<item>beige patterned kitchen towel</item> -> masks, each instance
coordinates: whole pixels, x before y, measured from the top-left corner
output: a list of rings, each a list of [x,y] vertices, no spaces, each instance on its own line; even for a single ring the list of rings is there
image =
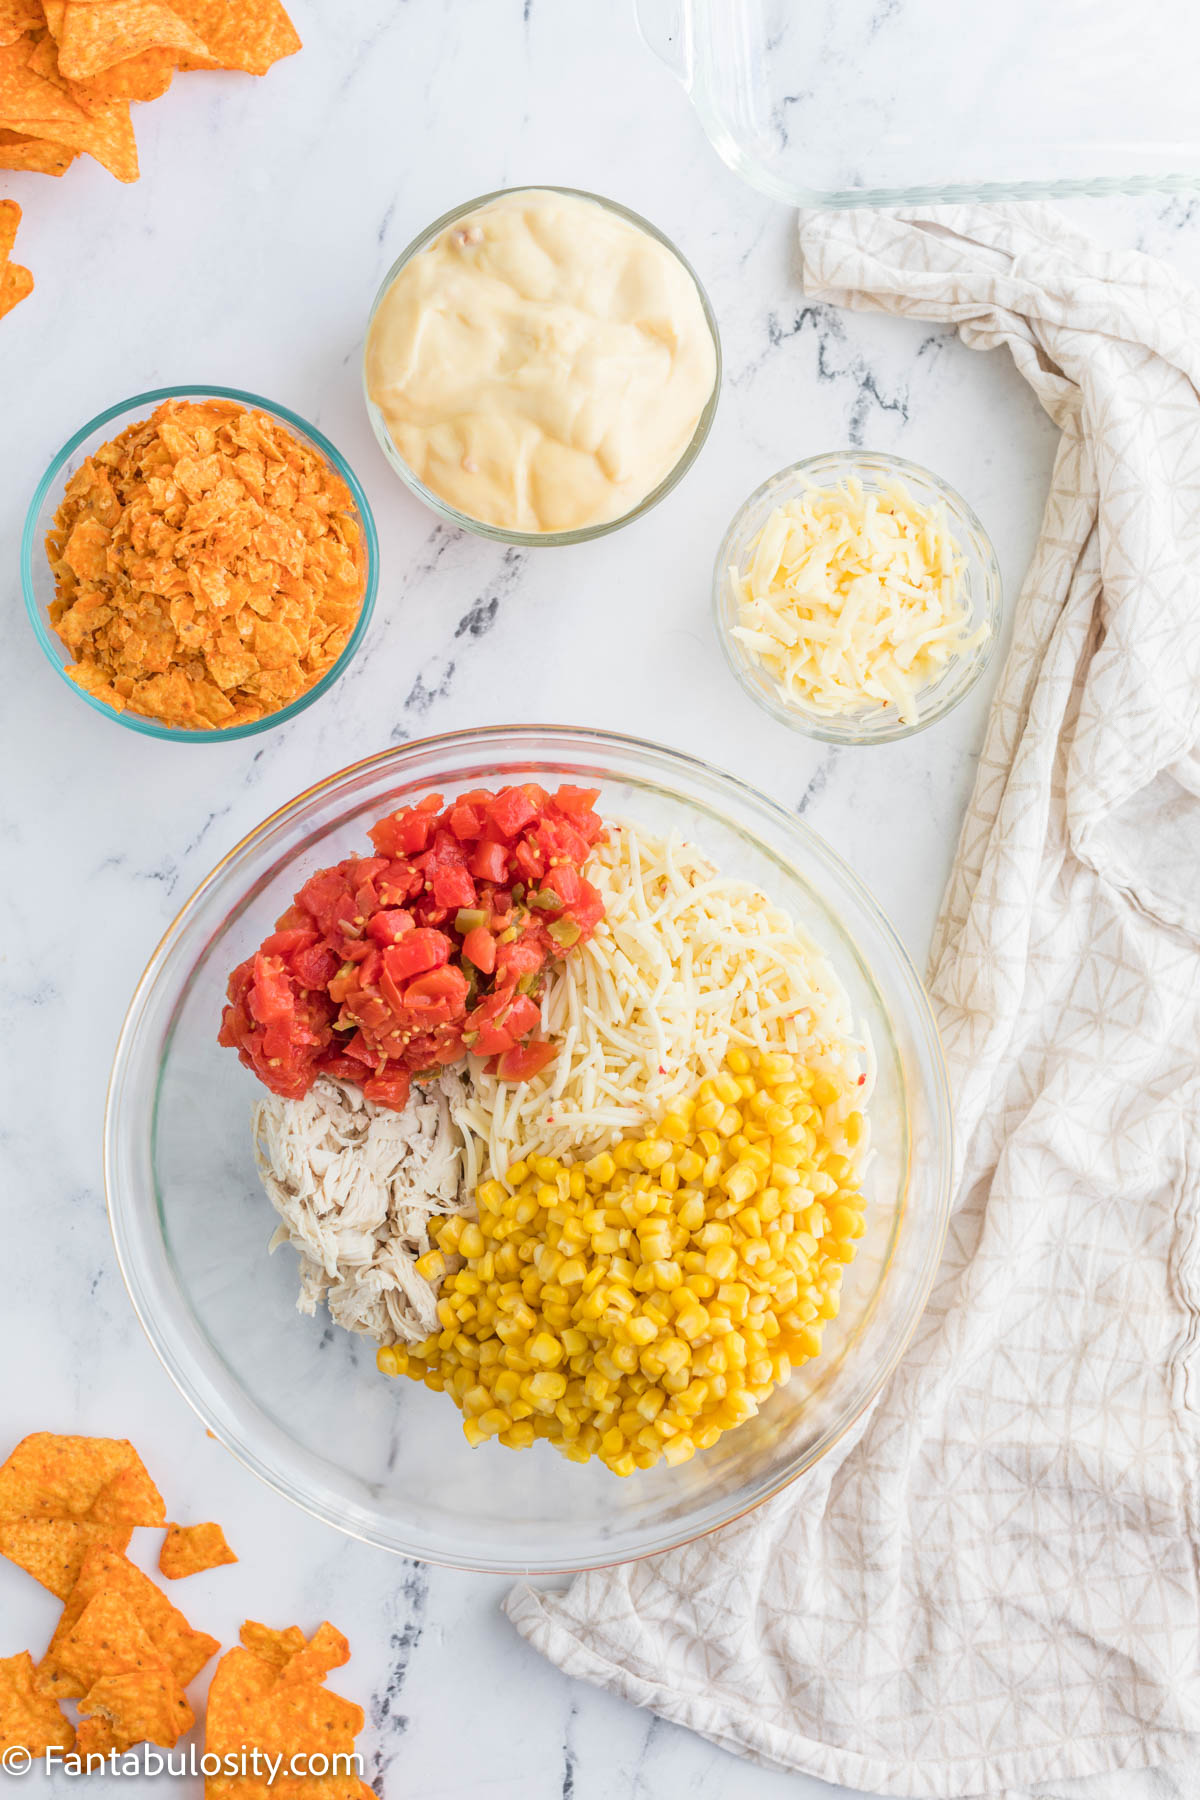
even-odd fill
[[[1180,1789],[1170,1776],[1132,1775],[1155,1765],[1192,1765],[1200,1754],[1200,1251],[1200,295],[1160,261],[1097,247],[1049,208],[1015,206],[804,216],[800,230],[809,298],[951,324],[973,348],[1005,347],[1062,432],[1052,487],[936,936],[930,979],[955,1089],[960,1168],[945,1261],[917,1337],[860,1433],[767,1507],[713,1536],[665,1556],[578,1578],[564,1594],[515,1589],[506,1605],[519,1630],[554,1662],[750,1757],[888,1795],[948,1797],[1029,1790],[1127,1797]]]

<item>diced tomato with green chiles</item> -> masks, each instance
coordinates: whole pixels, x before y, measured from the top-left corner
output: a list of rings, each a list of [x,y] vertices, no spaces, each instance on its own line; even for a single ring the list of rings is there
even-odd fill
[[[543,1040],[536,1042],[527,1042],[519,1044],[501,1054],[498,1061],[497,1072],[501,1079],[516,1082],[526,1081],[542,1071],[556,1057],[558,1047],[549,1041]]]
[[[494,839],[484,839],[478,843],[468,865],[471,873],[478,880],[504,884],[507,878],[509,852],[506,846]]]
[[[395,944],[402,936],[414,931],[415,923],[411,913],[403,909],[385,907],[373,914],[367,923],[366,930],[370,938],[383,945]]]
[[[375,855],[345,860],[310,876],[257,954],[232,973],[219,1036],[265,1084],[286,1097],[301,1097],[321,1072],[361,1083],[364,1093],[384,1106],[403,1107],[414,1075],[460,1059],[469,1051],[491,1060],[506,1080],[527,1080],[552,1060],[555,1046],[536,1039],[546,965],[585,940],[603,914],[602,902],[579,868],[604,830],[594,806],[598,791],[564,786],[553,796],[533,781],[499,791],[472,790],[445,807],[437,794],[380,819],[370,832]]]

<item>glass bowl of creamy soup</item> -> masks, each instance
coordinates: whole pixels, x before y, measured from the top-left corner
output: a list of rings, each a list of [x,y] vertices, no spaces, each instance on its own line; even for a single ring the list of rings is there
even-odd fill
[[[697,276],[673,244],[648,221],[610,200],[566,187],[509,189],[470,200],[435,221],[404,251],[381,284],[368,324],[363,370],[366,407],[383,452],[406,485],[440,517],[467,530],[517,545],[571,544],[602,535],[640,516],[668,494],[695,460],[709,432],[720,391],[721,359],[717,321]]]

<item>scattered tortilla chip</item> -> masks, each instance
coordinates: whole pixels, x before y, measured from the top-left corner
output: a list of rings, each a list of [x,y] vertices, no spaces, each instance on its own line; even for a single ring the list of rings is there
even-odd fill
[[[54,43],[48,32],[36,39],[24,38],[0,49],[0,127],[90,154],[123,182],[137,180],[138,165],[127,101],[101,101],[86,110],[57,74]]]
[[[0,46],[12,44],[25,35],[39,30],[44,23],[40,0],[0,0]]]
[[[249,1620],[242,1628],[243,1647],[227,1651],[216,1668],[209,1691],[205,1750],[220,1756],[257,1750],[288,1762],[297,1755],[351,1756],[364,1722],[363,1708],[322,1686],[325,1669],[348,1658],[346,1639],[330,1625],[324,1623],[307,1643],[294,1625],[281,1632]],[[313,1800],[370,1800],[371,1791],[356,1773],[280,1777],[273,1787],[254,1777],[217,1775],[206,1779],[206,1800],[286,1800],[286,1796],[306,1794]]]
[[[103,1487],[88,1511],[88,1518],[99,1523],[127,1523],[133,1525],[159,1525],[165,1522],[165,1509],[162,1497],[135,1452],[132,1459]]]
[[[305,1647],[307,1641],[299,1627],[293,1626],[283,1629],[272,1628],[253,1621],[245,1621],[240,1632],[241,1643],[259,1659],[277,1672],[282,1671],[294,1656]]]
[[[171,1749],[180,1736],[194,1724],[195,1716],[177,1681],[168,1668],[161,1667],[101,1677],[78,1703],[85,1720],[94,1717],[110,1729],[117,1742],[115,1747],[124,1750],[139,1742],[148,1740]]]
[[[205,53],[202,59],[181,59],[179,68],[226,68],[262,76],[278,61],[301,49],[301,40],[280,0],[170,0],[171,6],[203,42]]]
[[[22,215],[20,206],[14,201],[6,199],[0,201],[0,262],[7,261],[15,244],[17,229]]]
[[[347,1638],[327,1621],[321,1624],[311,1639],[291,1656],[281,1672],[281,1680],[287,1683],[312,1682],[319,1684],[323,1682],[331,1670],[349,1661],[351,1652]]]
[[[29,1519],[0,1524],[0,1553],[25,1570],[59,1598],[66,1601],[75,1586],[86,1556],[93,1548],[101,1548],[118,1555],[127,1548],[132,1534],[128,1526],[109,1526],[74,1520]]]
[[[128,1746],[121,1741],[108,1717],[98,1716],[81,1719],[76,1731],[75,1750],[86,1766],[86,1759],[90,1756],[106,1757],[113,1752],[122,1753]]]
[[[61,176],[74,160],[75,152],[48,140],[0,128],[0,168],[46,174],[57,177]]]
[[[83,1695],[103,1676],[164,1668],[163,1655],[151,1639],[127,1599],[118,1592],[102,1591],[89,1600],[78,1619],[59,1645],[57,1653],[58,1666]]]
[[[238,1558],[229,1546],[220,1526],[212,1521],[187,1526],[170,1523],[160,1553],[158,1566],[161,1573],[174,1581],[219,1566],[237,1562]]]
[[[195,1630],[152,1581],[123,1556],[102,1548],[92,1550],[84,1557],[77,1582],[64,1603],[63,1612],[37,1674],[44,1690],[60,1697],[79,1697],[86,1691],[62,1660],[61,1652],[92,1600],[102,1592],[123,1598],[180,1688],[185,1687],[220,1647],[215,1638]]]
[[[0,1521],[39,1517],[87,1519],[106,1524],[155,1525],[165,1521],[165,1507],[138,1454],[128,1440],[34,1432],[20,1442],[0,1468]],[[4,240],[0,226],[0,251]]]
[[[175,55],[171,51],[154,49],[121,61],[104,72],[93,77],[84,85],[86,96],[79,83],[75,86],[81,104],[86,105],[93,101],[126,100],[148,103],[164,95],[171,85],[176,65]]]
[[[178,55],[206,56],[206,46],[174,8],[157,0],[67,0],[60,25],[54,33],[58,43],[58,67],[66,79],[85,81],[146,50],[167,49]]]
[[[36,1433],[21,1441],[0,1469],[0,1551],[65,1601],[74,1586],[87,1551],[97,1547],[120,1553],[128,1546],[133,1525],[159,1525],[165,1516],[162,1500],[133,1447],[127,1441]],[[6,279],[16,265],[0,266],[0,315],[4,310]],[[4,208],[13,203],[0,203],[0,259],[3,254],[6,225]]]
[[[35,1757],[43,1756],[49,1747],[69,1751],[75,1742],[75,1731],[54,1699],[40,1692],[36,1684],[34,1665],[28,1651],[0,1660],[0,1752],[22,1747]]]
[[[302,47],[281,0],[0,0],[0,168],[61,176],[79,153],[90,155],[122,182],[134,182],[140,174],[129,103],[153,101],[168,90],[175,69],[232,69],[263,75],[278,60]],[[215,676],[198,695],[192,685],[167,675],[155,691],[155,704],[189,711],[194,725],[207,726],[238,722],[221,688],[238,680],[238,659],[226,653]],[[263,711],[286,705],[300,663],[283,638],[261,657]],[[31,271],[0,258],[0,318],[33,290]]]

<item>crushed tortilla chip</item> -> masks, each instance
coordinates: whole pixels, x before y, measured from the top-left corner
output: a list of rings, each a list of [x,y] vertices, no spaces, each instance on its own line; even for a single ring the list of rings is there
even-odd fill
[[[188,1526],[169,1523],[157,1566],[163,1575],[174,1580],[238,1561],[237,1556],[228,1545],[221,1527],[212,1521]]]
[[[131,1444],[121,1440],[35,1433],[21,1441],[0,1468],[0,1553],[17,1563],[64,1601],[74,1586],[86,1554],[95,1547],[121,1553],[129,1544],[132,1526],[162,1524],[165,1511],[161,1497]]]
[[[27,1651],[0,1660],[0,1753],[22,1748],[35,1757],[43,1756],[49,1747],[69,1751],[75,1742],[75,1730],[55,1700],[38,1690],[32,1658]]]
[[[216,1668],[209,1691],[205,1750],[221,1757],[258,1750],[268,1756],[282,1756],[285,1765],[298,1756],[353,1757],[356,1737],[364,1725],[363,1709],[322,1686],[326,1669],[347,1659],[349,1652],[343,1635],[324,1623],[307,1643],[296,1626],[280,1632],[248,1620],[241,1633],[243,1647],[227,1651]],[[340,1772],[323,1775],[284,1776],[271,1788],[263,1777],[218,1775],[206,1777],[205,1800],[266,1800],[307,1793],[322,1800],[370,1800],[371,1791],[357,1774]]]
[[[77,1580],[64,1605],[63,1612],[37,1674],[43,1690],[59,1697],[81,1697],[86,1691],[78,1674],[71,1672],[70,1661],[78,1652],[66,1648],[92,1601],[100,1594],[121,1597],[154,1647],[162,1665],[170,1671],[180,1689],[186,1686],[219,1648],[217,1640],[194,1629],[153,1582],[122,1555],[100,1547],[85,1555]]]
[[[127,709],[179,729],[213,729],[255,721],[301,697],[331,669],[350,638],[361,608],[366,579],[366,541],[348,487],[323,459],[271,416],[225,400],[169,401],[92,454],[70,479],[45,544],[57,590],[50,621],[74,660],[67,672],[81,687],[118,711]]]

